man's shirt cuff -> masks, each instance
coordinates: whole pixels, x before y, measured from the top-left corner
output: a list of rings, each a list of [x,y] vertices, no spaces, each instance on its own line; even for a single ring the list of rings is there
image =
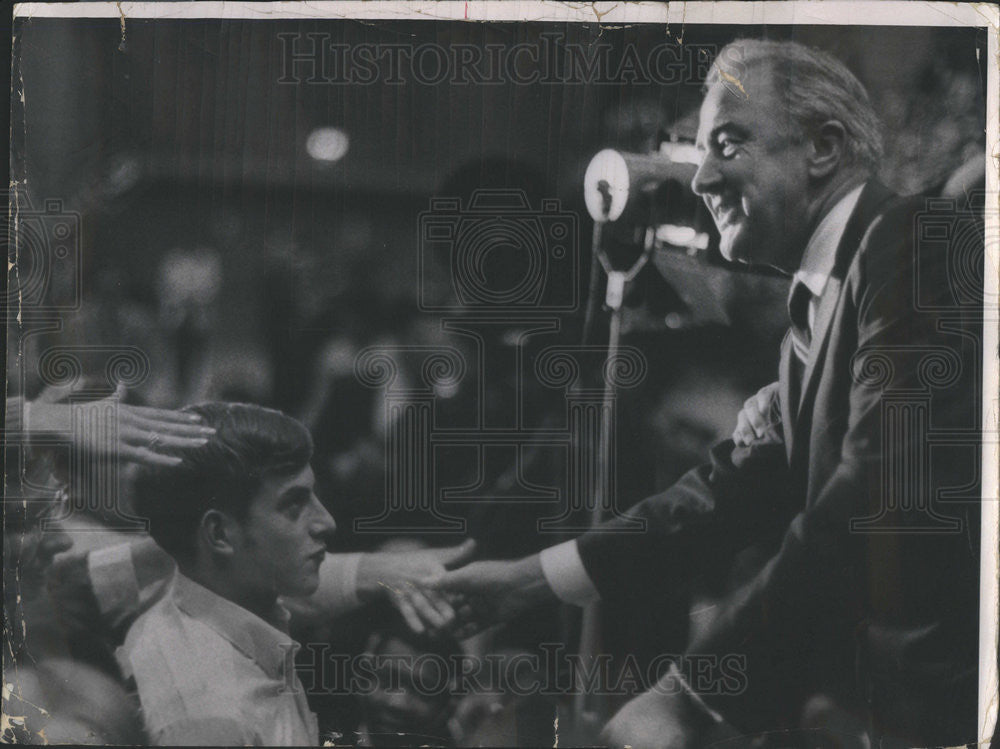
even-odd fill
[[[546,581],[551,589],[560,600],[566,603],[579,606],[584,606],[599,600],[600,596],[593,582],[587,573],[580,556],[576,540],[571,540],[545,549],[540,552],[540,561]]]

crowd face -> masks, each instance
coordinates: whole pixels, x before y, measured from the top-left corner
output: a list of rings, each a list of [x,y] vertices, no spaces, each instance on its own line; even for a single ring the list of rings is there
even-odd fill
[[[319,583],[319,568],[325,556],[328,542],[336,527],[333,519],[316,496],[314,489],[315,480],[312,469],[308,466],[291,476],[266,476],[251,504],[246,519],[241,523],[234,544],[233,569],[237,571],[248,590],[255,590],[264,595],[306,596],[315,592]]]
[[[369,731],[375,734],[375,743],[380,743],[395,733],[418,733],[435,731],[445,721],[450,699],[449,689],[438,689],[445,675],[441,670],[441,659],[428,659],[426,653],[397,637],[391,635],[375,649],[369,641],[370,654],[379,658],[375,686],[371,693],[362,697]]]
[[[787,120],[786,109],[768,73],[759,71],[740,80],[723,77],[709,88],[700,110],[697,146],[702,155],[702,161],[692,181],[692,190],[704,199],[720,232],[720,251],[726,259],[740,263],[773,266],[790,272],[797,267],[799,259],[794,248],[801,247],[807,223],[808,176],[806,140],[799,137],[798,127]]]

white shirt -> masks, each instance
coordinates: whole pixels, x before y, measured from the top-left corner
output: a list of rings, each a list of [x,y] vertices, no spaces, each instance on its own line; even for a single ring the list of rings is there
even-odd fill
[[[799,269],[793,276],[793,286],[796,281],[803,283],[812,294],[808,311],[808,324],[812,332],[820,299],[834,267],[837,249],[865,185],[861,184],[841,198],[822,219],[808,241]],[[547,583],[558,598],[568,604],[584,606],[599,599],[599,594],[582,563],[576,540],[572,540],[544,549],[540,554],[541,565]]]
[[[315,715],[309,710],[304,691],[294,671],[294,655],[299,646],[287,633],[288,612],[278,604],[268,621],[201,586],[178,572],[165,596],[137,620],[117,654],[124,676],[135,680],[147,734],[153,745],[318,745],[319,736]]]
[[[845,195],[823,218],[809,239],[799,267],[793,276],[792,287],[798,282],[806,286],[812,294],[808,310],[808,325],[812,334],[815,322],[815,318],[821,297],[834,267],[837,251],[848,222],[855,209],[865,184],[861,184]]]

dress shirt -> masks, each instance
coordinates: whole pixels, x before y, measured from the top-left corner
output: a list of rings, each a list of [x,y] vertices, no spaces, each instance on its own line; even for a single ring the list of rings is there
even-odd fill
[[[793,276],[792,287],[797,283],[803,283],[812,294],[808,309],[808,324],[812,334],[820,299],[834,266],[837,250],[848,222],[856,207],[864,187],[862,183],[846,194],[828,211],[810,237],[805,249],[799,269]],[[583,566],[575,539],[544,549],[540,555],[541,566],[547,583],[557,597],[565,603],[582,606],[599,599],[599,592]]]
[[[793,275],[792,288],[799,283],[805,285],[812,295],[808,307],[808,322],[810,334],[812,334],[819,302],[835,264],[837,250],[850,217],[854,211],[864,186],[862,183],[841,198],[820,222],[809,239],[798,270]]]
[[[318,745],[318,726],[294,669],[293,660],[298,646],[287,633],[288,612],[277,603],[267,621],[176,572],[166,595],[135,622],[117,656],[125,677],[135,681],[148,738],[155,745]]]

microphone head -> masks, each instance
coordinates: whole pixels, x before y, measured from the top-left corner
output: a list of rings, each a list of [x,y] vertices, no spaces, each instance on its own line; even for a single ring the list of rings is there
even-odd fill
[[[673,180],[687,185],[693,177],[697,167],[686,161],[675,161],[663,153],[636,154],[606,148],[595,155],[588,166],[584,178],[585,201],[589,213],[596,222],[610,222],[618,220],[630,204],[634,204],[639,196],[654,190],[665,181]]]

